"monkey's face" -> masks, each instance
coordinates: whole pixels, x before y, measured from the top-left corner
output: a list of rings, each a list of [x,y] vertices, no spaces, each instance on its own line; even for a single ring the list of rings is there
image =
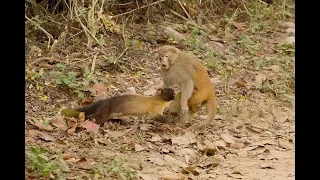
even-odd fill
[[[165,70],[169,69],[170,66],[169,55],[168,53],[161,53],[160,55],[159,53],[159,58],[158,60],[160,61],[158,61],[162,69],[167,69]]]

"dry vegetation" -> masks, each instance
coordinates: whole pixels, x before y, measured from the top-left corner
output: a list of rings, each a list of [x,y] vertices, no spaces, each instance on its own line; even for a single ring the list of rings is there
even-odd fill
[[[295,142],[294,103],[295,84],[294,67],[294,2],[290,0],[263,1],[259,0],[162,0],[155,1],[126,0],[25,0],[26,94],[26,179],[160,179],[294,179],[294,146]],[[164,44],[174,45],[185,51],[192,51],[207,67],[217,90],[218,116],[212,125],[200,131],[186,132],[177,124],[161,124],[153,122],[148,118],[126,118],[125,124],[110,122],[99,128],[93,123],[81,121],[82,117],[66,119],[59,115],[59,111],[65,107],[74,107],[106,97],[128,93],[134,93],[150,95],[155,93],[155,88],[161,81],[154,56],[157,47]],[[205,111],[201,111],[193,120],[198,121],[205,119]]]

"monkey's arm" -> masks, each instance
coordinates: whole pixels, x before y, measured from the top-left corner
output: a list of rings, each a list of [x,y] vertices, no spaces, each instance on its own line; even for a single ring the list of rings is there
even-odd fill
[[[190,80],[188,80],[185,84],[184,88],[181,89],[181,110],[182,114],[184,114],[188,112],[189,110],[188,105],[188,101],[189,99],[192,95],[194,88],[194,83],[191,78]]]

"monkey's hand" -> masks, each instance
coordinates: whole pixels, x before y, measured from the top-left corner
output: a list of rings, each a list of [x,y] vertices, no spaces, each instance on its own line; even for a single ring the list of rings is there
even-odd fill
[[[181,108],[181,113],[184,114],[188,113],[189,112],[189,108],[187,104],[186,105],[182,105]]]

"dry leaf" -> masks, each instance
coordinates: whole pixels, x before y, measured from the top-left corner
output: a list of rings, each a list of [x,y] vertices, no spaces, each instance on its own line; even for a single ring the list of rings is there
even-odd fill
[[[184,180],[185,178],[185,176],[184,175],[180,173],[175,173],[177,174],[172,174],[164,175],[159,178],[162,180]]]
[[[168,162],[169,164],[174,165],[179,167],[183,167],[188,166],[186,164],[174,158],[169,155],[164,155],[164,160]]]
[[[243,150],[239,152],[238,155],[239,157],[243,158],[247,157],[248,154],[246,153],[248,152]]]
[[[141,145],[137,144],[135,144],[134,147],[135,151],[137,151],[137,152],[145,150]]]
[[[246,25],[244,24],[246,23],[240,23],[233,21],[232,24],[233,25],[239,30],[241,30],[239,31],[245,30]]]
[[[226,144],[225,141],[219,140],[215,142],[215,146],[220,147],[225,149],[226,148]]]
[[[86,130],[93,131],[98,131],[100,127],[99,125],[91,121],[88,120],[86,121],[82,123],[81,122],[81,127],[85,128]]]
[[[231,144],[235,143],[235,138],[229,134],[225,133],[222,133],[220,136],[225,142]]]
[[[53,125],[59,129],[61,130],[65,130],[64,131],[68,129],[68,127],[66,121],[65,122],[64,117],[58,114],[52,119],[51,124]]]
[[[149,161],[159,166],[163,166],[165,163],[161,158],[157,157],[152,157],[147,160],[151,160]]]
[[[145,174],[139,173],[138,176],[144,180],[158,180],[158,178],[154,177],[150,174]]]
[[[34,125],[40,129],[41,130],[53,131],[53,128],[49,125],[50,124],[46,125],[37,120],[34,120]]]
[[[215,149],[209,148],[205,148],[203,151],[206,156],[214,156],[217,150]]]
[[[202,151],[205,147],[200,143],[202,142],[198,142],[197,140],[197,146],[200,151]]]
[[[182,168],[181,173],[186,174],[192,173],[194,175],[198,176],[200,173],[197,171],[195,167],[191,166],[187,166],[187,167]]]
[[[258,137],[260,134],[260,132],[255,130],[250,127],[246,126],[245,129],[248,135],[255,137]]]
[[[260,164],[261,169],[273,169],[275,168],[271,165],[266,164],[262,163],[264,164]]]
[[[293,149],[293,144],[292,144],[287,140],[280,139],[278,142],[278,146],[281,148],[283,148],[287,150]]]
[[[42,134],[42,132],[38,130],[34,130],[32,129],[28,131],[28,135],[32,137],[37,136]]]
[[[242,148],[244,147],[244,143],[238,142],[231,144],[230,147],[233,148],[237,149]]]
[[[43,132],[40,136],[39,138],[47,142],[51,142],[55,140],[55,138],[50,135],[47,134]]]
[[[153,142],[161,142],[162,138],[157,134],[156,135],[152,137],[150,141]]]
[[[207,147],[211,149],[215,149],[216,148],[215,144],[206,139],[206,140],[202,142],[207,146]]]
[[[188,133],[186,133],[182,136],[174,137],[170,140],[172,140],[172,144],[176,144],[181,145],[188,146],[188,145],[196,142],[196,139],[194,135],[190,133],[186,132]]]
[[[67,160],[74,157],[72,156],[74,155],[68,154],[63,154],[61,155],[62,159]]]
[[[103,84],[97,83],[93,85],[92,89],[95,91],[96,95],[103,97],[106,97],[107,95],[107,86],[106,88]]]
[[[229,176],[236,179],[242,179],[242,177],[243,177],[241,173],[237,172],[234,172],[227,175]]]

